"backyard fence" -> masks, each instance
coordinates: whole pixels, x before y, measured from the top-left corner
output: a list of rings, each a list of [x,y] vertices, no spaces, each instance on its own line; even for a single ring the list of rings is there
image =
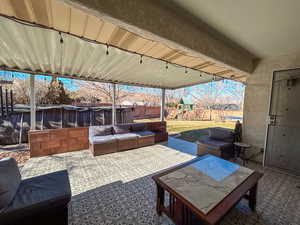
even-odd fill
[[[159,118],[160,116],[160,106],[134,106],[133,115],[134,119],[144,119],[155,118]]]
[[[111,107],[80,107],[65,105],[61,105],[57,106],[38,106],[36,110],[36,130],[64,128],[87,127],[93,125],[107,125],[112,123],[112,111]],[[15,144],[28,142],[28,132],[30,128],[30,108],[26,105],[14,105],[14,112],[10,114],[10,116],[0,119],[0,144]],[[132,108],[116,107],[117,123],[133,123]]]
[[[131,108],[133,109],[132,112],[133,119],[142,119],[159,118],[160,116],[160,106],[153,106],[135,105],[122,105],[119,107],[126,108]],[[93,105],[99,107],[107,106],[111,106],[111,104],[109,103],[97,103]],[[80,102],[80,106],[85,106],[85,104],[81,103]]]

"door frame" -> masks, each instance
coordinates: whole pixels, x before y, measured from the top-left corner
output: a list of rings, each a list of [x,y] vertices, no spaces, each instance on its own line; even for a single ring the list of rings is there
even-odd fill
[[[285,72],[289,71],[300,70],[300,67],[298,67],[296,68],[288,69],[274,70],[272,74],[271,85],[269,97],[268,114],[266,120],[266,126],[265,137],[264,144],[263,161],[263,167],[265,167],[267,147],[269,135],[269,124],[270,118],[271,106],[273,98],[273,90],[274,82],[276,74],[276,73],[281,72]]]

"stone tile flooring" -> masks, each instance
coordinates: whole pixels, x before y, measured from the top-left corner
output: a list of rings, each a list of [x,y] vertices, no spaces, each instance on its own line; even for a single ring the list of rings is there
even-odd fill
[[[72,191],[72,199],[69,206],[69,225],[130,225],[173,224],[166,216],[160,217],[156,216],[155,205],[156,190],[151,176],[157,172],[194,158],[196,151],[196,145],[192,143],[170,137],[168,143],[151,146],[123,152],[94,157],[88,150],[30,159],[25,165],[21,171],[23,179],[60,170],[68,169]],[[221,225],[300,225],[300,179],[268,168],[262,169],[258,164],[249,164],[250,168],[264,171],[264,176],[259,185],[257,212],[253,213],[248,208],[246,201],[242,200],[222,221]]]

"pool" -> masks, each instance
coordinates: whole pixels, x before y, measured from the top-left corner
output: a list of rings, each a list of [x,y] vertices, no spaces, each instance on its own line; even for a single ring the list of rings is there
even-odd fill
[[[227,116],[221,116],[222,119],[232,119],[239,120],[243,120],[243,117]]]

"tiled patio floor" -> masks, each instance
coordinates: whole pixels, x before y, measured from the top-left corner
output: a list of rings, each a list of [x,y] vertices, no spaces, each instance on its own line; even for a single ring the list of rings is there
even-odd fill
[[[156,215],[155,206],[155,199],[156,193],[154,183],[151,178],[152,174],[164,169],[189,160],[195,157],[196,145],[192,143],[173,138],[170,138],[168,143],[117,153],[95,157],[87,150],[31,159],[26,163],[22,170],[22,179],[59,170],[68,169],[72,191],[72,199],[69,208],[69,224],[76,225],[84,225],[133,224],[141,225],[162,224],[173,224],[165,217],[160,218]],[[300,225],[300,182],[298,178],[291,176],[266,168],[264,172],[264,176],[259,185],[257,213],[253,213],[249,210],[247,204],[243,201],[225,217],[221,225]],[[251,168],[261,169],[257,164],[249,164]]]

